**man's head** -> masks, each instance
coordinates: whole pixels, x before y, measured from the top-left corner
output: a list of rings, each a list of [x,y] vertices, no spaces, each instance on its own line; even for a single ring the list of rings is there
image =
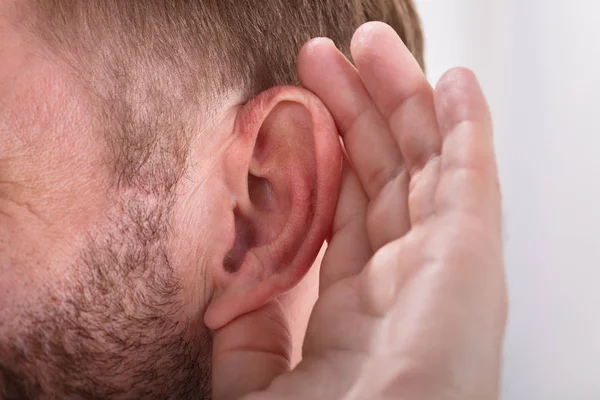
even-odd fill
[[[354,28],[368,20],[383,20],[395,27],[422,63],[422,37],[411,0],[143,0],[0,0],[0,294],[0,398],[48,397],[101,398],[203,398],[210,393],[211,329],[218,329],[296,286],[308,271],[327,233],[338,191],[340,151],[333,122],[317,98],[296,85],[295,57],[302,44],[313,36],[329,36],[347,53]]]

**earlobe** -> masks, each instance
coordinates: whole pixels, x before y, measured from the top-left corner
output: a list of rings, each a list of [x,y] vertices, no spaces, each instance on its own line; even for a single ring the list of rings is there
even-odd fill
[[[330,226],[337,198],[341,168],[341,150],[334,122],[320,100],[310,92],[296,87],[282,87],[269,90],[247,104],[238,115],[234,134],[235,142],[231,146],[228,161],[228,181],[236,203],[232,211],[235,221],[235,237],[231,249],[219,271],[212,271],[216,281],[216,292],[205,313],[205,324],[212,329],[219,329],[240,316],[258,309],[293,287],[304,277],[318,253]]]

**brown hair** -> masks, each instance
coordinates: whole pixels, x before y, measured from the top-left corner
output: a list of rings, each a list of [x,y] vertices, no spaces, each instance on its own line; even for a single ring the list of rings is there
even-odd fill
[[[201,109],[210,111],[220,95],[234,89],[248,99],[268,88],[283,84],[298,84],[295,63],[301,45],[313,37],[326,36],[334,40],[340,49],[348,56],[350,40],[356,28],[365,21],[378,20],[386,22],[395,28],[423,67],[423,40],[418,17],[412,0],[107,0],[28,0],[36,18],[31,27],[54,52],[62,56],[93,90],[96,97],[103,100],[102,126],[110,126],[109,144],[115,158],[113,165],[122,184],[140,186],[150,189],[157,180],[170,186],[176,183],[178,174],[171,174],[174,165],[182,165],[185,159],[187,142],[194,127],[186,125],[186,118],[193,120]],[[179,161],[174,162],[156,149],[166,150]]]

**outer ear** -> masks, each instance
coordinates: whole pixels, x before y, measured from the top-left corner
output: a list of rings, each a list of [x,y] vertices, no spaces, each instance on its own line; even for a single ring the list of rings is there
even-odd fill
[[[216,280],[215,294],[205,313],[205,324],[214,331],[221,328],[240,316],[258,309],[296,285],[309,270],[329,231],[337,200],[342,163],[341,148],[336,127],[327,109],[314,94],[298,87],[278,87],[265,92],[245,105],[238,113],[234,130],[233,141],[228,149],[225,168],[226,181],[235,201],[231,211],[235,220],[235,238],[229,252],[218,271],[211,271]]]

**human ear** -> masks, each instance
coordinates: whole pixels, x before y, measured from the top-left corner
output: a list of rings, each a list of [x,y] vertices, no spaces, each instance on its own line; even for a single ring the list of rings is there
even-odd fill
[[[338,195],[342,162],[341,149],[336,127],[327,109],[314,94],[298,87],[279,87],[268,90],[246,104],[238,113],[232,139],[225,158],[225,181],[234,200],[230,210],[235,222],[235,232],[229,252],[221,265],[210,273],[216,281],[214,295],[205,313],[205,323],[210,329],[217,330],[244,314],[257,310],[297,284],[309,270],[329,231]]]

